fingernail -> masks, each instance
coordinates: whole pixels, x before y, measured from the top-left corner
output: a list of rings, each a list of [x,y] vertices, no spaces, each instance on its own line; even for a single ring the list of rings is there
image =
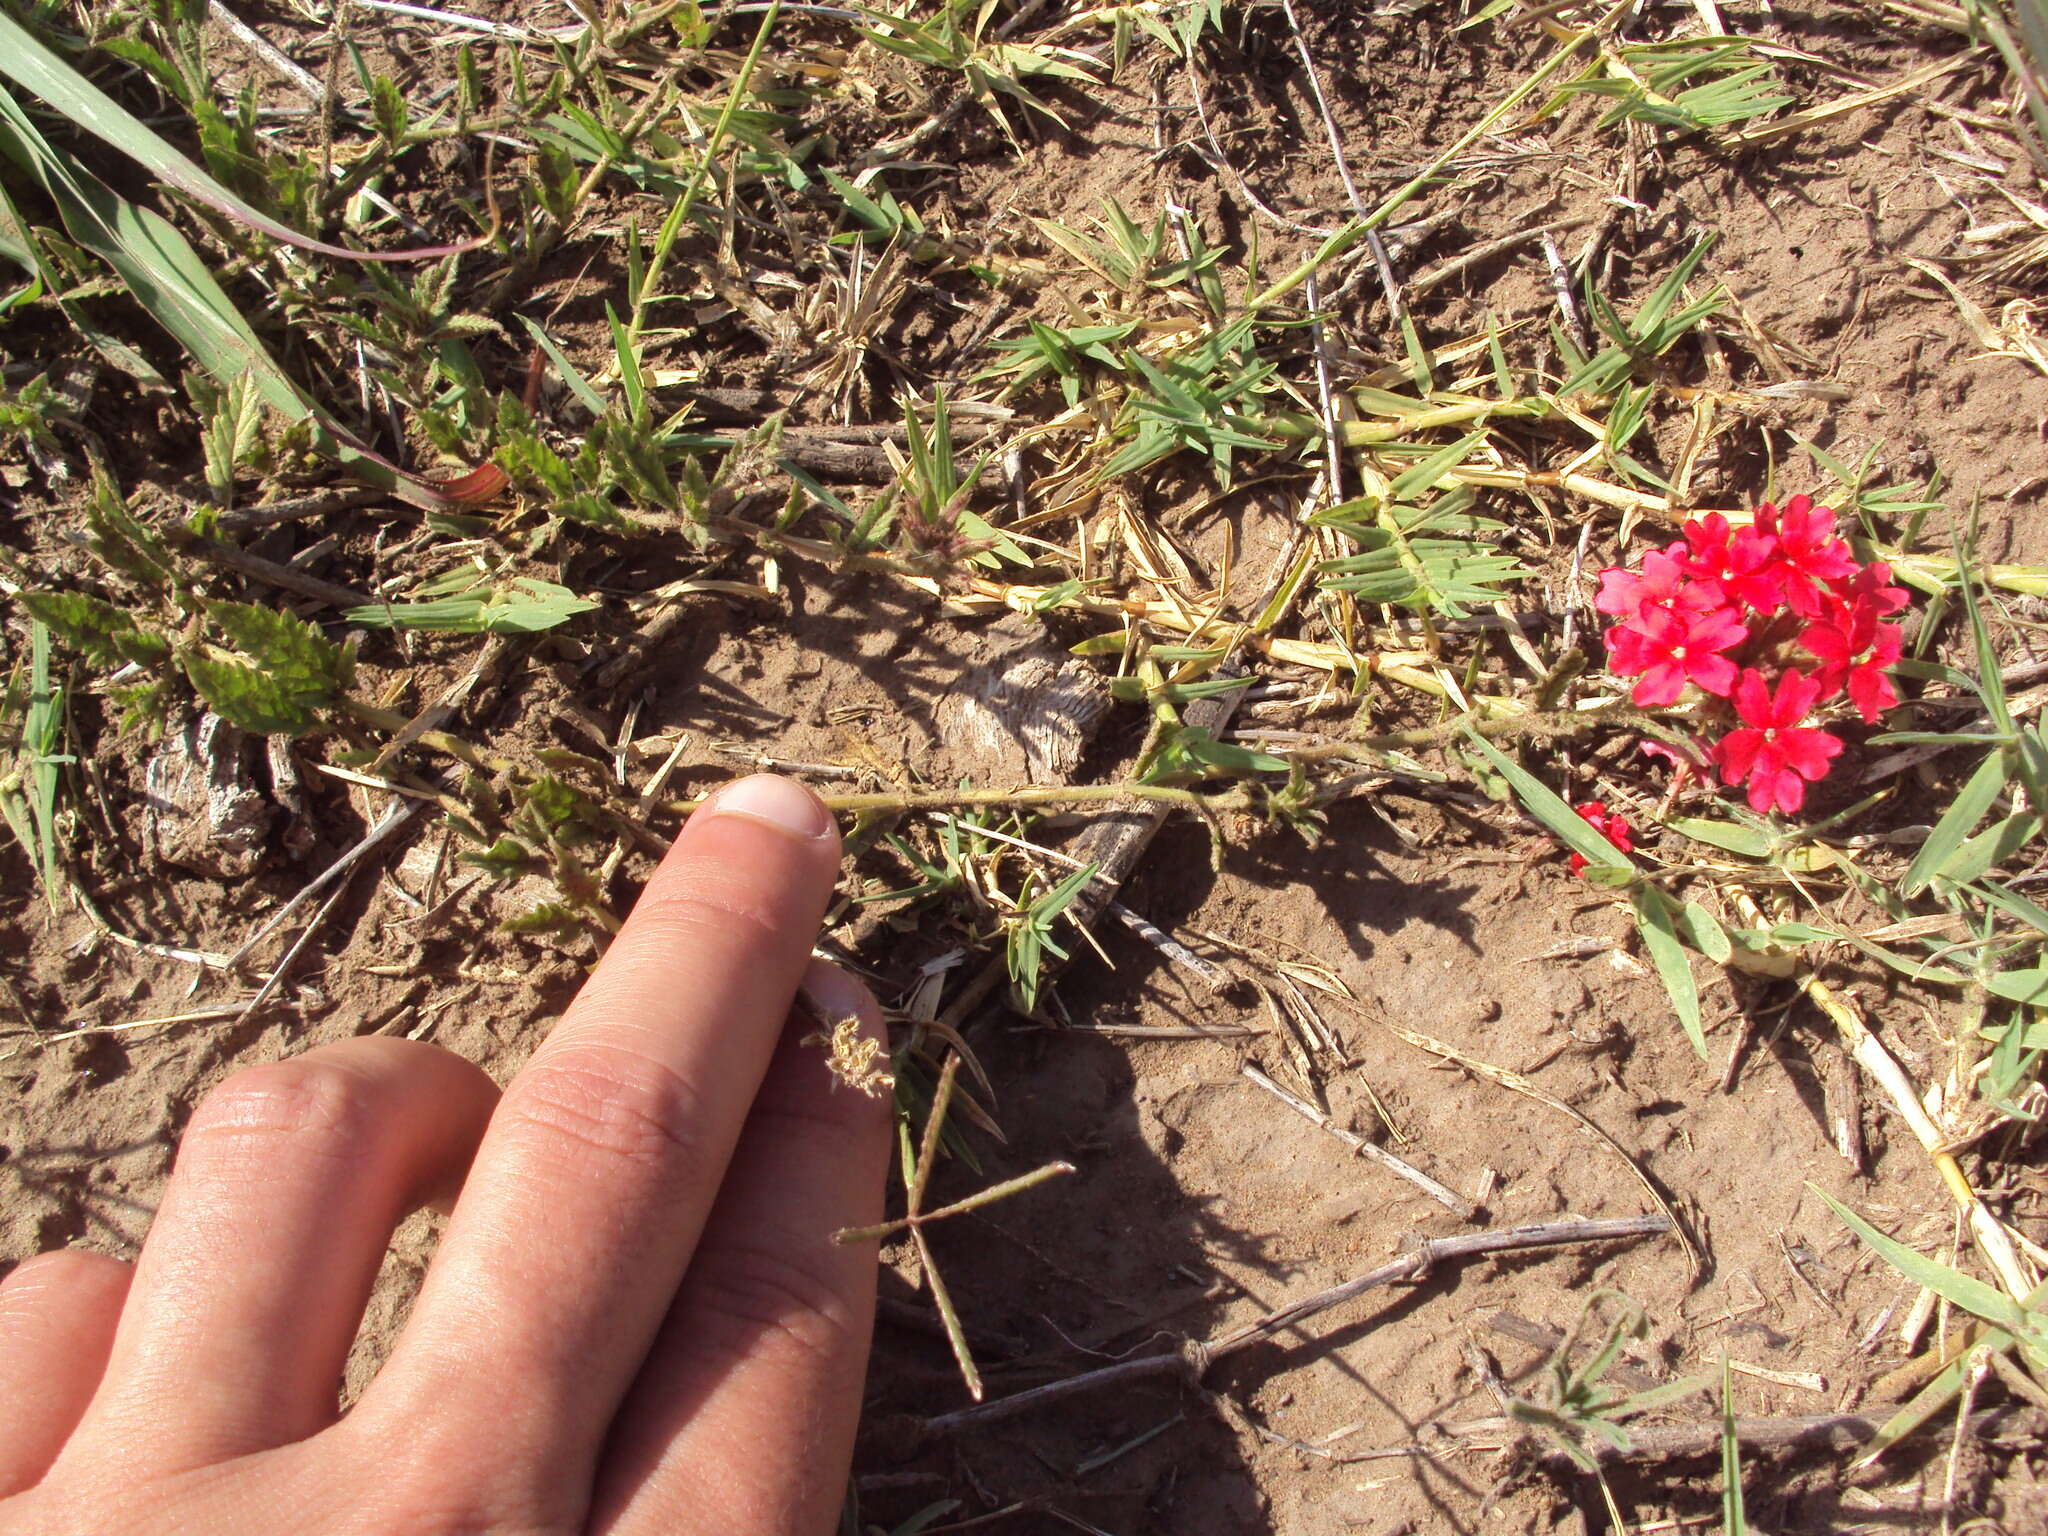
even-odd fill
[[[770,774],[757,774],[720,788],[698,812],[698,816],[744,816],[803,839],[826,836],[833,826],[831,815],[815,795],[796,781]]]
[[[822,1021],[835,1024],[847,1018],[858,1018],[865,1024],[877,1016],[877,1009],[867,988],[830,961],[815,957],[810,961],[800,984],[800,990]]]

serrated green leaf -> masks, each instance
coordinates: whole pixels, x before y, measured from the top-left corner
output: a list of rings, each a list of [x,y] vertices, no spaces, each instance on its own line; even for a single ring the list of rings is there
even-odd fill
[[[147,666],[163,660],[170,647],[161,637],[137,629],[130,610],[75,592],[24,592],[18,594],[22,607],[98,666],[115,667],[131,661]]]
[[[228,662],[189,653],[181,659],[188,679],[214,712],[240,728],[256,734],[300,735],[317,724],[317,716],[302,696],[286,687],[276,676],[238,662]]]

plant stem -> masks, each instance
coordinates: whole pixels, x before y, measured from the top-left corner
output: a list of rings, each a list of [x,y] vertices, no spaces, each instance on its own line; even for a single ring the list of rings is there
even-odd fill
[[[903,812],[997,805],[1038,806],[1099,804],[1132,800],[1159,802],[1186,808],[1206,817],[1221,809],[1244,809],[1243,796],[1234,790],[1207,797],[1188,788],[1146,783],[1126,782],[1096,785],[1031,785],[1006,789],[985,788],[913,793],[859,793],[819,797],[828,809],[838,813]],[[660,802],[658,808],[687,817],[702,807],[709,796]]]

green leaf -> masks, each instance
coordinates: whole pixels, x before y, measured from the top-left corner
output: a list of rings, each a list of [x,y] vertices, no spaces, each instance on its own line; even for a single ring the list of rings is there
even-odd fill
[[[2025,1308],[2001,1290],[1933,1260],[1882,1233],[1842,1203],[1810,1183],[1806,1186],[1820,1197],[1850,1229],[1890,1265],[1908,1279],[1932,1291],[1963,1310],[2014,1336],[2028,1351],[2036,1370],[2048,1368],[2048,1332],[2044,1332],[2042,1314]]]
[[[1690,945],[1715,963],[1726,964],[1732,956],[1732,944],[1721,924],[1709,911],[1695,902],[1688,900],[1678,906],[1676,914],[1676,929]]]
[[[2036,966],[2030,968],[2004,971],[1984,978],[1983,985],[1994,995],[2014,1001],[2048,1008],[2048,966]]]
[[[2006,817],[1965,841],[1935,872],[1935,879],[1953,885],[1964,885],[1978,880],[2016,854],[2036,837],[2048,819],[2037,813],[2029,812]]]
[[[97,665],[114,668],[131,661],[146,665],[158,663],[168,654],[169,646],[161,637],[137,629],[131,611],[77,592],[20,592],[19,601],[28,612]]]
[[[269,674],[243,664],[188,654],[182,659],[185,671],[194,688],[215,712],[228,721],[252,733],[298,735],[312,728],[318,718],[308,705]]]
[[[1482,429],[1444,447],[1396,477],[1389,487],[1388,500],[1395,503],[1405,502],[1424,491],[1435,486],[1446,474],[1463,463],[1488,434]]]
[[[181,659],[188,678],[213,709],[230,722],[258,734],[301,734],[317,723],[319,710],[339,694],[344,654],[311,625],[286,612],[233,602],[208,602],[203,610],[236,650],[252,659],[254,665],[188,651]]]
[[[604,416],[608,405],[584,375],[539,324],[523,314],[517,317],[553,364],[569,389],[593,416]]]
[[[315,240],[269,217],[236,196],[85,78],[12,18],[0,11],[0,71],[68,119],[130,157],[162,181],[235,220],[299,248],[352,260],[414,260],[472,249],[477,243],[384,253],[365,253]]]
[[[1673,1003],[1683,1029],[1702,1060],[1708,1060],[1696,985],[1686,948],[1678,938],[1667,903],[1668,899],[1654,887],[1644,883],[1635,889],[1632,901],[1645,947]]]
[[[1728,1358],[1723,1354],[1721,1413],[1722,1420],[1721,1449],[1723,1536],[1748,1536],[1741,1473],[1740,1445],[1737,1437],[1732,1392],[1732,1374]]]
[[[1933,828],[1898,885],[1900,897],[1910,898],[1921,893],[1944,865],[1957,851],[2006,786],[2009,764],[2003,749],[1989,753]]]
[[[1636,866],[1625,854],[1587,823],[1569,804],[1502,753],[1469,725],[1465,732],[1473,746],[1511,786],[1527,811],[1547,830],[1588,861],[1587,874],[1598,868],[1637,873]]]
[[[1725,821],[1694,817],[1676,817],[1665,824],[1685,836],[1728,852],[1759,860],[1768,859],[1776,844],[1775,838],[1759,829]]]

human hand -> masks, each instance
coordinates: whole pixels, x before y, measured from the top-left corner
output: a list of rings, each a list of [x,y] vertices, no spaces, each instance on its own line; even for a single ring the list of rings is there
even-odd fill
[[[478,1066],[436,1047],[377,1036],[351,1039],[229,1077],[194,1112],[156,1218],[136,1264],[64,1251],[25,1261],[0,1286],[0,1533],[464,1533],[771,1536],[828,1531],[839,1509],[861,1394],[874,1295],[873,1250],[834,1246],[833,1230],[879,1220],[890,1123],[886,1104],[833,1084],[822,1051],[789,1016],[799,979],[828,1023],[855,1013],[876,1033],[880,1014],[858,983],[807,957],[838,869],[839,839],[828,812],[798,785],[761,775],[727,787],[691,819],[578,999],[502,1095]],[[393,1227],[414,1208],[453,1202],[452,1214],[408,1321],[380,1372],[345,1416],[336,1389]]]

